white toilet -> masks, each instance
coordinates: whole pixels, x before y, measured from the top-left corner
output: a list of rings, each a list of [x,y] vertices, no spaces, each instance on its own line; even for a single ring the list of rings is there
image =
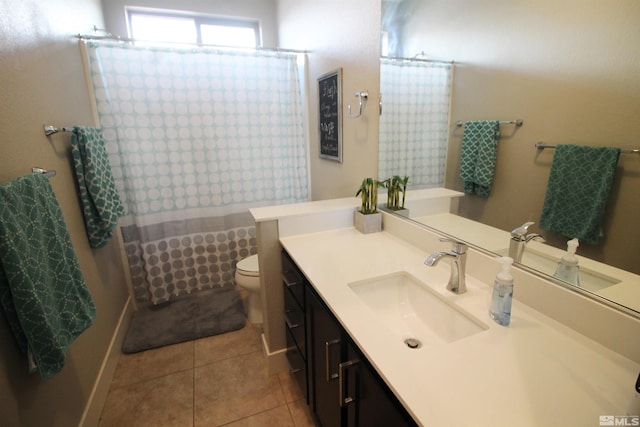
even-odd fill
[[[248,293],[247,315],[249,322],[256,324],[262,324],[262,308],[260,290],[260,282],[258,260],[258,254],[243,259],[237,263],[236,267],[235,280],[236,284],[245,289]]]

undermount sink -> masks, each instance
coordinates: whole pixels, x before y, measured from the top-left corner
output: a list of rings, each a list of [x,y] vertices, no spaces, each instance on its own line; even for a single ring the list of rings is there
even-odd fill
[[[488,329],[483,323],[456,306],[450,303],[408,272],[400,272],[351,283],[348,285],[353,291],[373,312],[378,319],[401,339],[405,341],[409,347],[414,348],[415,342],[425,347],[437,344],[450,343]]]
[[[558,263],[558,259],[550,255],[535,250],[530,248],[526,248],[522,257],[521,264],[551,276],[555,273]],[[608,276],[588,269],[580,266],[579,278],[580,282],[580,288],[593,292],[599,291],[615,284],[620,283],[620,280]],[[508,255],[508,248],[504,248],[493,252],[504,257]]]

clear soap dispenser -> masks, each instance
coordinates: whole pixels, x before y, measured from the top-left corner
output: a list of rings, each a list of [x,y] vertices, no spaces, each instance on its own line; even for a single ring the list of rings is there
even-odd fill
[[[510,269],[513,262],[513,259],[509,257],[503,257],[499,259],[502,263],[502,270],[497,275],[494,284],[490,308],[490,317],[497,323],[504,326],[508,326],[510,323],[511,310],[513,293],[513,278],[510,272]]]
[[[579,275],[579,269],[578,260],[575,254],[580,241],[577,238],[567,241],[567,252],[559,261],[554,277],[576,286],[580,286]]]

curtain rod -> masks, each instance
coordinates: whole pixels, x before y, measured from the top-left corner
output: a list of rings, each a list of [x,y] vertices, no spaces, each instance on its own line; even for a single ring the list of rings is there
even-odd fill
[[[164,42],[159,42],[147,40],[138,40],[131,38],[111,35],[111,34],[103,36],[87,35],[78,34],[74,36],[80,40],[93,41],[102,41],[104,40],[135,44],[133,43],[161,43],[164,45],[188,46],[194,48],[207,48],[230,49],[250,51],[263,51],[279,53],[286,53],[307,54],[308,50],[300,50],[277,48],[255,47],[254,48],[248,47],[244,47],[204,44],[191,43],[171,42],[170,41]]]
[[[453,61],[449,61],[430,59],[421,58],[395,57],[385,56],[381,56],[380,59],[385,59],[390,61],[407,62],[416,62],[433,63],[450,65],[454,65],[456,63]]]

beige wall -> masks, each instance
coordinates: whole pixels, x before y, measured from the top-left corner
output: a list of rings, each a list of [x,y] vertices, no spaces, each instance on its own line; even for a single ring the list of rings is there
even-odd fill
[[[539,221],[554,150],[537,151],[533,145],[541,140],[551,144],[566,143],[640,148],[640,57],[636,53],[640,40],[640,3],[635,0],[621,0],[613,3],[596,0],[517,2],[498,0],[483,2],[440,0],[421,3],[421,7],[414,15],[415,19],[405,52],[409,55],[424,51],[436,58],[457,61],[451,121],[491,119],[509,120],[519,118],[524,119],[524,126],[514,132],[514,126],[503,126],[492,195],[487,199],[467,195],[460,203],[460,214],[509,231],[526,221]],[[581,245],[578,253],[639,273],[640,228],[635,221],[640,213],[640,159],[637,154],[621,154],[605,222],[606,247]],[[462,190],[458,162],[462,131],[452,125],[446,182],[447,187]],[[566,247],[566,239],[543,232],[547,240],[559,247]]]
[[[106,29],[112,34],[127,37],[127,31],[125,13],[125,6],[133,6],[186,11],[230,17],[237,17],[258,19],[261,23],[263,47],[278,47],[277,28],[276,0],[193,0],[184,0],[180,1],[172,0],[103,0],[103,8]]]
[[[117,246],[114,242],[97,251],[89,248],[75,189],[69,155],[69,134],[58,134],[48,139],[43,134],[42,124],[64,126],[93,124],[78,43],[73,34],[88,32],[94,24],[102,26],[102,17],[99,0],[2,0],[0,22],[0,127],[0,181],[6,181],[30,172],[32,165],[57,170],[57,176],[50,180],[58,199],[85,277],[97,308],[97,321],[71,345],[65,369],[44,383],[37,374],[28,376],[26,361],[19,352],[4,317],[0,315],[0,424],[8,426],[76,426],[82,415],[128,295]]]
[[[377,177],[378,146],[379,52],[380,40],[379,27],[381,8],[380,0],[278,0],[279,37],[281,45],[288,48],[305,49],[309,51],[309,121],[311,194],[313,201],[354,195],[364,177]],[[319,158],[317,87],[317,77],[334,70],[343,67],[342,93],[343,97],[343,164]],[[354,119],[347,118],[347,104],[357,109],[357,99],[354,94],[368,89],[369,99],[362,117]]]

